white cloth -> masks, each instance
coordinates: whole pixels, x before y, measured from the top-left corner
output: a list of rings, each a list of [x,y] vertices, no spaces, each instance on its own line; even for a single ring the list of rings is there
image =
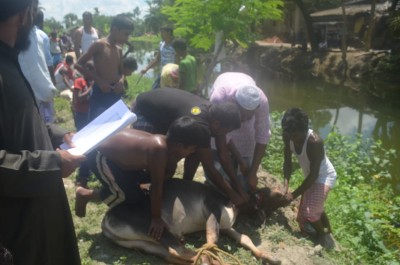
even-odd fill
[[[98,31],[94,28],[91,28],[91,32],[89,35],[82,27],[82,31],[81,46],[82,54],[86,53],[92,44],[93,43],[99,39],[97,32]]]
[[[54,96],[56,89],[52,83],[49,71],[47,66],[52,66],[52,57],[50,53],[49,37],[41,30],[35,26],[31,31],[29,36],[31,43],[30,47],[26,50],[20,53],[18,58],[22,71],[32,88],[36,99],[40,102],[51,102]]]
[[[60,68],[61,69],[64,67],[62,66],[57,68],[54,75],[55,75],[56,86],[59,91],[62,91],[66,89],[69,89],[69,87],[64,83],[63,76],[60,72]],[[73,80],[69,79],[67,79],[68,82],[70,86],[73,86],[74,82]]]
[[[324,157],[321,163],[318,177],[315,182],[324,184],[332,188],[336,181],[336,172],[332,164],[325,153]],[[310,163],[309,159],[307,155],[307,143],[310,136],[313,131],[309,129],[300,154],[296,152],[294,145],[292,141],[290,141],[290,148],[297,158],[302,169],[305,179],[310,173]]]

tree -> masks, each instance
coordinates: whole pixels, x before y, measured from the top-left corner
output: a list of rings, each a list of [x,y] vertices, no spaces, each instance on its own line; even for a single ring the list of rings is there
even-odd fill
[[[48,34],[49,34],[53,31],[59,31],[63,29],[63,25],[58,21],[54,19],[56,18],[51,17],[50,19],[45,19],[44,24],[44,31]]]
[[[67,29],[77,25],[78,21],[78,17],[77,15],[72,13],[70,13],[66,14],[63,18],[63,21],[65,26]]]
[[[372,35],[374,31],[376,23],[376,16],[375,18],[376,4],[377,0],[372,0],[371,7],[371,11],[369,19],[368,28],[366,35],[365,46],[365,50],[368,51],[371,49],[372,45]]]
[[[170,5],[172,5],[174,1],[172,0],[147,0],[146,2],[148,6],[148,13],[144,18],[144,22],[146,26],[148,31],[157,32],[158,32],[161,27],[169,22],[167,16],[163,14],[162,14],[161,10],[163,6]]]
[[[168,16],[169,20],[175,22],[175,33],[190,40],[192,46],[208,51],[213,46],[216,32],[223,31],[225,40],[236,42],[245,47],[254,40],[254,33],[250,30],[250,26],[254,27],[260,24],[264,19],[273,19],[277,20],[282,18],[282,13],[283,1],[279,0],[233,0],[229,1],[221,0],[208,1],[190,0],[176,0],[173,6],[163,6],[162,13]]]
[[[214,46],[216,33],[222,33],[223,38],[221,42],[208,66],[206,71],[202,88],[206,87],[213,69],[217,63],[217,59],[223,45],[228,42],[247,47],[255,38],[255,33],[251,30],[259,25],[264,19],[273,19],[277,20],[282,18],[282,13],[283,1],[279,0],[233,0],[229,1],[223,0],[215,0],[211,1],[203,0],[176,0],[172,6],[163,6],[162,13],[168,16],[169,20],[175,23],[175,34],[188,40],[192,47],[199,48],[208,51]]]

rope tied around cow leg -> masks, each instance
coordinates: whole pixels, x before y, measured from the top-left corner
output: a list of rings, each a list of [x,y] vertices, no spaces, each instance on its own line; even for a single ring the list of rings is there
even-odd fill
[[[229,263],[232,265],[236,264],[238,265],[242,265],[242,263],[234,256],[218,248],[219,247],[215,244],[210,243],[206,243],[199,249],[198,250],[198,254],[196,259],[194,263],[194,265],[198,265],[200,263],[198,263],[202,255],[204,255],[208,257],[211,261],[214,260],[218,261],[221,265],[225,264],[224,260],[222,256],[224,256],[228,257],[233,260],[234,260],[235,263]]]

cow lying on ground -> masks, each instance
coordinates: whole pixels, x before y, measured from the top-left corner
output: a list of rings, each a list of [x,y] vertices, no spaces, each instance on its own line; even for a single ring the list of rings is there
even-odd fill
[[[150,254],[155,255],[173,264],[193,264],[197,257],[195,252],[184,247],[181,241],[183,235],[194,232],[206,230],[207,244],[216,244],[219,236],[219,231],[229,236],[238,242],[244,247],[252,251],[254,256],[270,264],[280,264],[280,261],[276,260],[256,247],[249,237],[236,231],[232,227],[239,211],[223,196],[211,188],[201,183],[179,179],[171,179],[165,183],[162,210],[162,217],[170,231],[165,231],[160,241],[153,240],[148,234],[151,217],[149,200],[139,205],[119,205],[109,210],[103,219],[102,228],[104,235],[119,245],[128,248],[137,249]],[[258,206],[267,209],[281,195],[264,187],[258,194],[259,201]],[[204,257],[201,264],[214,264]]]

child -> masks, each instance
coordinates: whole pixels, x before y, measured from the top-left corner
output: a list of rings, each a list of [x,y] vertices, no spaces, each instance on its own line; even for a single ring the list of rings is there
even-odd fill
[[[75,211],[77,215],[81,217],[85,216],[85,209],[88,201],[102,201],[112,207],[122,203],[140,203],[146,193],[143,189],[144,184],[151,183],[150,195],[152,220],[149,232],[154,239],[158,240],[161,236],[165,226],[161,216],[161,209],[163,185],[164,181],[174,175],[179,160],[195,152],[198,146],[202,146],[205,142],[209,141],[209,132],[203,129],[201,125],[192,118],[185,116],[174,121],[170,126],[167,135],[157,135],[132,129],[126,129],[111,138],[99,147],[95,159],[90,161],[92,170],[103,185],[101,190],[91,190],[81,187],[77,187]]]
[[[72,105],[76,130],[79,131],[88,124],[89,100],[90,95],[92,88],[93,83],[91,79],[87,76],[83,76],[78,78],[74,82],[74,87]],[[79,171],[76,182],[77,186],[87,187],[88,179],[90,175],[90,170],[87,161],[84,161],[81,165]],[[88,61],[85,65],[86,69],[90,72],[94,72],[95,70],[94,66],[92,61]]]
[[[310,225],[315,229],[318,243],[327,248],[335,247],[330,243],[334,240],[331,235],[331,229],[329,221],[324,209],[324,203],[331,188],[333,187],[336,180],[336,171],[327,157],[325,153],[323,141],[314,131],[308,128],[308,116],[303,110],[296,108],[291,108],[285,112],[282,122],[284,149],[284,163],[283,168],[285,180],[285,195],[284,200],[287,205],[300,195],[302,195],[297,218],[302,231],[311,234],[307,226]],[[292,171],[292,163],[291,158],[292,152],[296,156],[302,169],[305,179],[301,185],[293,192],[288,192],[288,186]]]
[[[132,57],[124,57],[123,60],[123,68],[124,82],[124,86],[125,90],[128,89],[128,83],[126,78],[127,76],[131,76],[133,72],[137,70],[138,66],[137,65],[137,60]]]
[[[173,47],[175,51],[176,55],[175,61],[179,64],[179,81],[178,88],[193,93],[197,94],[197,70],[196,59],[192,55],[188,54],[187,50],[187,46],[185,40],[178,39],[173,42]]]
[[[95,82],[92,89],[92,93],[89,106],[89,121],[91,121],[112,105],[119,100],[124,92],[124,81],[122,61],[122,45],[127,42],[134,29],[133,21],[125,15],[120,14],[113,18],[111,25],[110,34],[106,37],[97,41],[92,44],[87,52],[80,57],[75,67],[80,72],[84,75],[89,77]],[[91,73],[84,68],[85,63],[90,60],[93,60],[96,71],[95,73]]]

